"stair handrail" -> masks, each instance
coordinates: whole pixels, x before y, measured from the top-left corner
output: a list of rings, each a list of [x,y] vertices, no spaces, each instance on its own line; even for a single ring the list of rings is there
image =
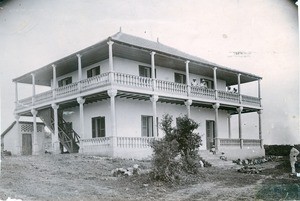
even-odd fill
[[[80,140],[80,137],[77,133],[72,127],[71,130],[71,131],[74,135],[74,140],[77,144]],[[67,123],[63,118],[62,116],[58,115],[60,119],[61,121],[62,119],[63,124],[64,125],[68,124]],[[63,125],[62,130],[63,129],[65,133],[67,133],[64,129],[65,128]]]

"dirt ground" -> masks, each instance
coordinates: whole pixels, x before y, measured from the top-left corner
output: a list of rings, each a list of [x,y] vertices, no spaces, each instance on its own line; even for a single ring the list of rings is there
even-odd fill
[[[148,161],[113,159],[95,156],[88,156],[77,154],[66,154],[62,155],[24,156],[7,156],[2,159],[2,167],[0,187],[0,199],[5,200],[9,197],[27,200],[123,200],[199,200],[283,200],[300,199],[300,178],[289,176],[290,167],[287,161],[282,159],[278,161],[274,161],[255,166],[262,169],[262,172],[258,174],[250,174],[240,173],[233,169],[227,170],[212,167],[202,168],[198,175],[188,176],[184,177],[179,183],[167,184],[160,182],[155,182],[150,180],[148,174],[128,177],[112,177],[112,170],[119,167],[127,168],[137,164],[144,170],[149,169],[152,164]]]

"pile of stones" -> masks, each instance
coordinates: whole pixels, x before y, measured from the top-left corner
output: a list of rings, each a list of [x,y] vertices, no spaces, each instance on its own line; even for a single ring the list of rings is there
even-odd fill
[[[112,169],[112,174],[114,177],[125,176],[139,175],[141,172],[141,168],[140,170],[139,165],[135,164],[135,165],[132,166],[134,167],[124,168],[117,168],[113,170]]]
[[[261,164],[269,161],[273,161],[281,157],[275,156],[268,156],[264,157],[251,159],[243,159],[245,160],[238,159],[233,161],[233,163],[235,163],[239,165],[252,165]]]

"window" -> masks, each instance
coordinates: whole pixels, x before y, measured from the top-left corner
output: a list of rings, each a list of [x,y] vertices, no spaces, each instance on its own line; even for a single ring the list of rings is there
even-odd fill
[[[178,73],[173,74],[175,75],[175,82],[177,83],[186,84],[186,75]]]
[[[69,77],[62,79],[58,81],[58,87],[66,86],[67,85],[72,83],[72,77]]]
[[[139,76],[143,77],[147,77],[151,78],[151,67],[143,66],[139,66]]]
[[[141,131],[142,137],[153,137],[153,117],[151,116],[141,116],[141,121],[142,133]]]
[[[100,66],[96,66],[98,67],[95,67],[91,69],[87,70],[87,78],[93,77],[100,74]]]
[[[92,138],[101,137],[105,137],[105,117],[94,117],[96,118],[92,118]]]

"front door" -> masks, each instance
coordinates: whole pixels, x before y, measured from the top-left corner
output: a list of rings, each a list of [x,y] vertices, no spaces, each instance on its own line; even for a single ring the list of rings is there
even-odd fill
[[[210,150],[214,145],[215,147],[214,142],[215,135],[214,126],[215,122],[211,120],[207,120],[206,123],[206,144],[207,150]]]
[[[22,155],[32,155],[32,135],[30,134],[22,134]]]

